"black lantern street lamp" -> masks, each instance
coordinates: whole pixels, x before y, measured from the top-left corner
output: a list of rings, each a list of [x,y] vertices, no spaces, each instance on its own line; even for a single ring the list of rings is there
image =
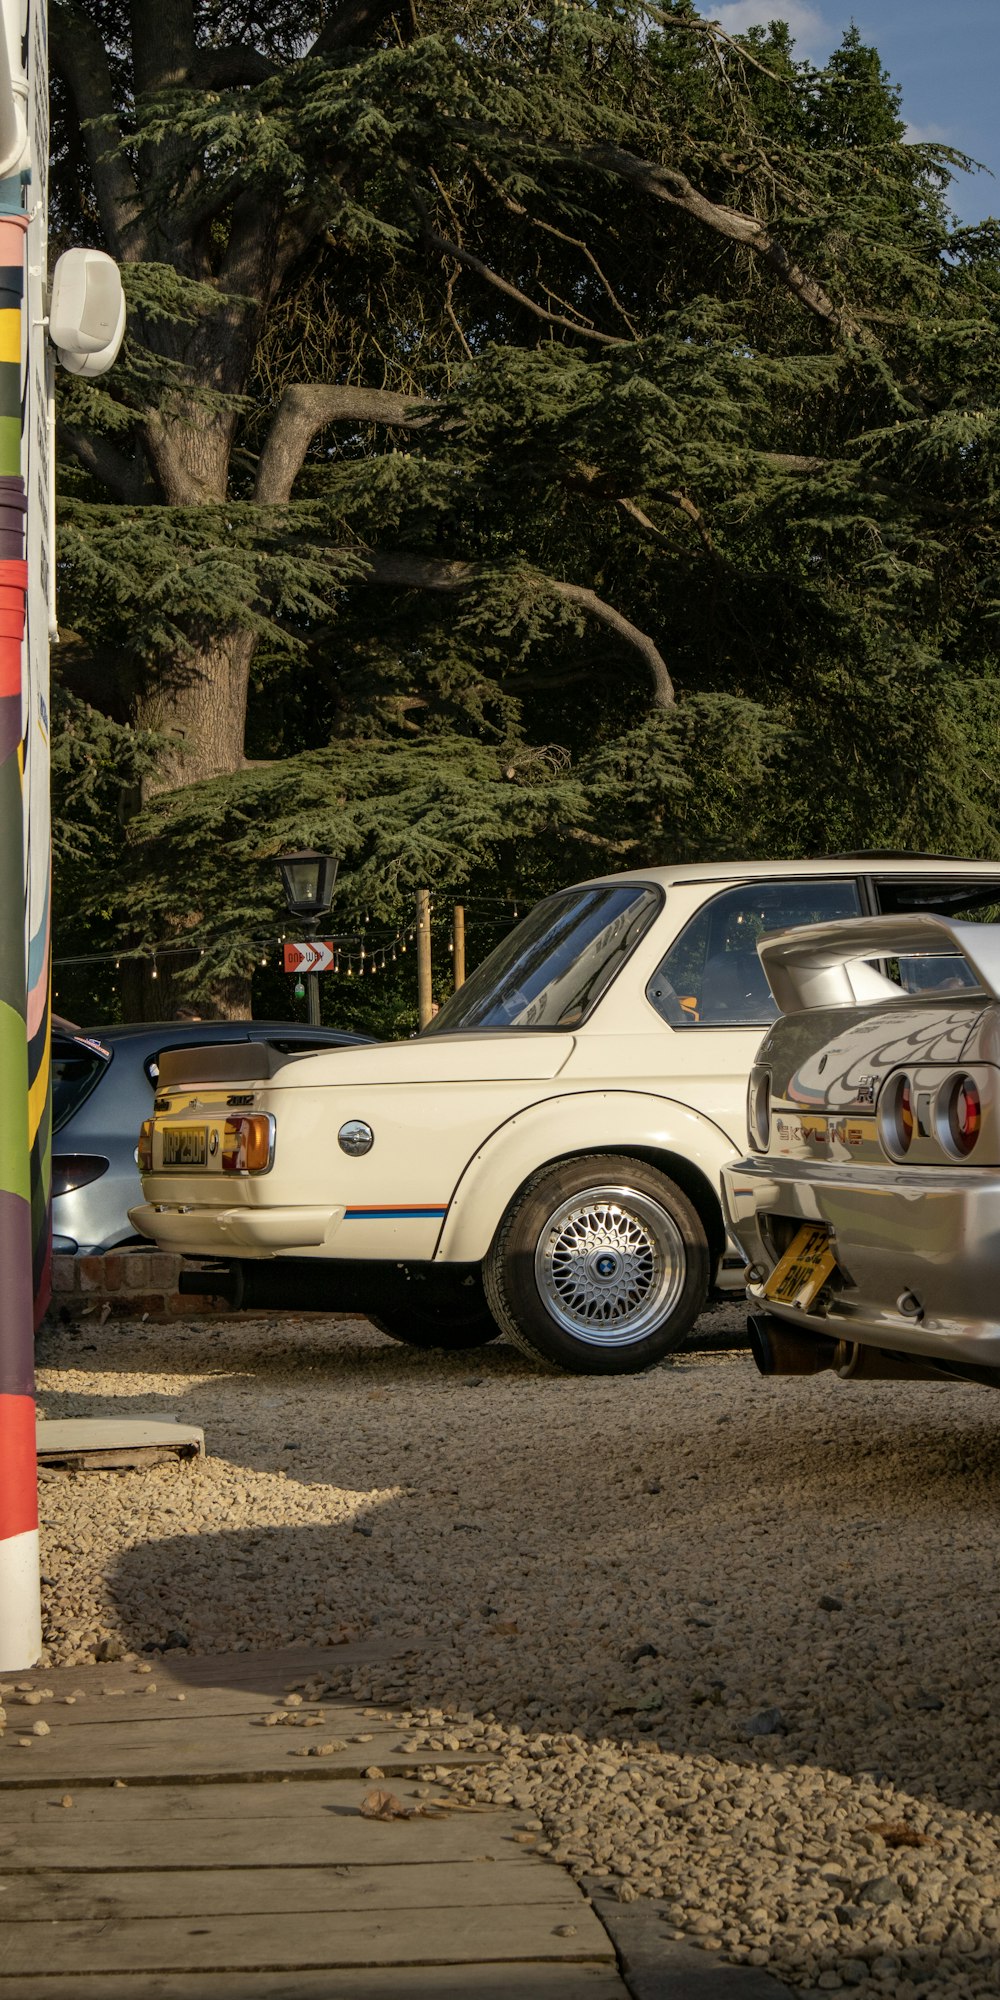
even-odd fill
[[[275,858],[281,876],[284,895],[289,913],[299,921],[308,939],[314,936],[322,919],[330,911],[339,864],[337,859],[312,849],[285,852]],[[314,972],[307,972],[306,979],[309,1024],[320,1024],[319,976]]]

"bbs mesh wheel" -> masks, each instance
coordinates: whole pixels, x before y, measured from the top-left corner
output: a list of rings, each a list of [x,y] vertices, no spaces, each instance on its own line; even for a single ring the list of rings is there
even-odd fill
[[[639,1372],[677,1347],[704,1305],[709,1290],[710,1256],[703,1224],[688,1197],[662,1173],[643,1161],[612,1154],[578,1157],[541,1170],[518,1193],[502,1221],[483,1267],[486,1298],[497,1324],[525,1351],[574,1372],[611,1374]]]

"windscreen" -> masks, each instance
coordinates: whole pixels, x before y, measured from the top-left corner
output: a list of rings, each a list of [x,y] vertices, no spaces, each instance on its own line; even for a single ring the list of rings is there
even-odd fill
[[[651,886],[632,883],[566,890],[539,904],[469,978],[422,1033],[478,1029],[574,1029],[587,1016],[650,924],[661,904],[660,892]]]

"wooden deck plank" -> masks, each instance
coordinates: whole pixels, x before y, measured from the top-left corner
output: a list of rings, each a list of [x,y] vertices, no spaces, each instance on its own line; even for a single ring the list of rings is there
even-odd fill
[[[41,1715],[54,1728],[67,1729],[112,1723],[125,1726],[153,1721],[178,1721],[178,1710],[186,1709],[208,1718],[254,1720],[283,1707],[284,1696],[239,1689],[187,1689],[175,1684],[164,1686],[162,1675],[136,1680],[120,1691],[83,1690],[69,1701],[61,1697],[38,1704],[16,1694],[4,1700],[9,1728],[27,1727]],[[302,1713],[314,1713],[323,1708],[328,1715],[336,1705],[344,1706],[343,1692],[338,1690],[337,1695],[302,1703]],[[366,1721],[364,1729],[386,1728],[385,1721]],[[352,1729],[359,1728],[357,1707],[351,1707]]]
[[[511,1809],[377,1823],[358,1811],[375,1766],[406,1805],[417,1802],[416,1779],[438,1766],[464,1768],[483,1759],[468,1751],[402,1750],[405,1733],[382,1708],[371,1714],[345,1703],[353,1665],[399,1654],[402,1642],[381,1640],[350,1647],[285,1649],[267,1656],[189,1657],[181,1651],[142,1674],[136,1661],[18,1677],[53,1698],[25,1705],[7,1681],[8,1732],[0,1748],[0,2000],[270,2000],[628,2000],[606,1931],[569,1875],[512,1838],[523,1817]],[[306,1696],[289,1714],[319,1713],[313,1697],[322,1689],[324,1714],[318,1726],[264,1726],[264,1717],[292,1689]],[[345,1746],[325,1758],[300,1754],[330,1740]],[[49,1733],[30,1734],[40,1719]]]
[[[5,1877],[2,1922],[82,1922],[109,1917],[147,1919],[286,1914],[293,1908],[296,1914],[449,1909],[559,1903],[567,1912],[579,1906],[580,1894],[570,1878],[537,1857],[519,1856],[499,1861],[419,1862],[366,1866],[235,1867],[227,1864],[211,1867],[113,1871],[105,1867],[66,1874],[50,1869],[9,1874]]]
[[[92,1866],[96,1843],[103,1843],[110,1829],[131,1829],[133,1835],[153,1824],[183,1820],[188,1828],[221,1820],[241,1824],[278,1820],[318,1832],[344,1827],[344,1838],[357,1842],[369,1838],[380,1843],[397,1839],[412,1846],[412,1834],[419,1829],[420,1839],[441,1837],[449,1827],[476,1825],[476,1846],[504,1815],[500,1808],[474,1814],[461,1813],[452,1821],[372,1822],[359,1817],[360,1800],[371,1787],[369,1780],[325,1776],[326,1759],[319,1764],[326,1782],[297,1787],[281,1778],[207,1784],[159,1783],[154,1787],[88,1787],[73,1794],[73,1811],[63,1811],[58,1783],[52,1788],[0,1790],[0,1841],[18,1844],[26,1828],[44,1829],[38,1836],[43,1842],[50,1830],[61,1836],[71,1824],[88,1826],[89,1859]],[[423,1803],[412,1781],[401,1779],[391,1787],[404,1805]],[[284,1823],[274,1836],[284,1842],[291,1830]],[[167,1828],[166,1837],[176,1848],[177,1830]],[[428,1797],[446,1799],[448,1794],[435,1787]]]
[[[38,1973],[40,1960],[50,1973],[84,1973],[288,1970],[516,1961],[543,1962],[584,1959],[614,1963],[610,1939],[581,1895],[568,1921],[566,1900],[514,1906],[330,1913],[275,1913],[181,1919],[175,1917],[140,1919],[109,1917],[80,1922],[64,1921],[41,1927],[34,1921],[15,1921],[0,1926],[0,1974],[9,1979]]]
[[[520,1816],[494,1812],[380,1822],[361,1817],[358,1807],[371,1782],[350,1780],[308,1785],[265,1784],[82,1790],[73,1795],[72,1810],[62,1809],[60,1794],[4,1793],[0,1807],[0,1858],[5,1871],[44,1868],[71,1870],[233,1866],[372,1866],[476,1860],[502,1861],[531,1851],[511,1839]],[[403,1805],[417,1803],[412,1786],[394,1786]],[[30,1810],[32,1817],[16,1817],[10,1807]]]
[[[31,1739],[25,1748],[17,1743],[18,1730],[10,1729],[0,1751],[0,1790],[39,1786],[112,1783],[116,1780],[156,1783],[159,1779],[287,1776],[292,1779],[351,1774],[360,1778],[370,1766],[398,1776],[433,1767],[467,1766],[477,1760],[467,1752],[402,1751],[402,1731],[373,1723],[369,1743],[350,1742],[358,1733],[358,1715],[327,1710],[324,1725],[314,1728],[267,1728],[252,1718],[203,1717],[191,1704],[169,1719],[123,1723],[97,1723],[86,1729],[60,1729],[53,1720],[48,1735]],[[324,1757],[302,1755],[303,1750],[332,1740],[345,1746]],[[39,1710],[24,1712],[36,1720]]]
[[[78,1975],[17,1978],[16,2000],[628,2000],[627,1989],[611,1966],[587,1964],[465,1964],[454,1967],[440,1964],[399,1968],[262,1973]]]
[[[371,1663],[383,1663],[412,1652],[425,1650],[423,1642],[409,1634],[401,1637],[378,1636],[333,1646],[287,1647],[268,1651],[219,1654],[192,1654],[182,1648],[148,1658],[45,1669],[36,1667],[14,1675],[6,1675],[0,1685],[10,1693],[16,1685],[51,1689],[58,1699],[78,1686],[93,1692],[105,1686],[120,1687],[143,1682],[142,1666],[149,1666],[156,1681],[183,1689],[202,1688],[240,1689],[266,1695],[284,1693],[298,1682],[311,1678],[335,1679],[356,1666]]]

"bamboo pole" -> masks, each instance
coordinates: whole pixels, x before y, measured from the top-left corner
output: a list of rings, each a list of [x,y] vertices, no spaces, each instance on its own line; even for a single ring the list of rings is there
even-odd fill
[[[454,987],[456,991],[463,985],[466,977],[465,938],[465,915],[464,906],[455,904],[453,915],[453,965]]]
[[[424,887],[416,892],[417,946],[417,979],[418,1025],[422,1030],[432,1018],[432,977],[430,891]]]

